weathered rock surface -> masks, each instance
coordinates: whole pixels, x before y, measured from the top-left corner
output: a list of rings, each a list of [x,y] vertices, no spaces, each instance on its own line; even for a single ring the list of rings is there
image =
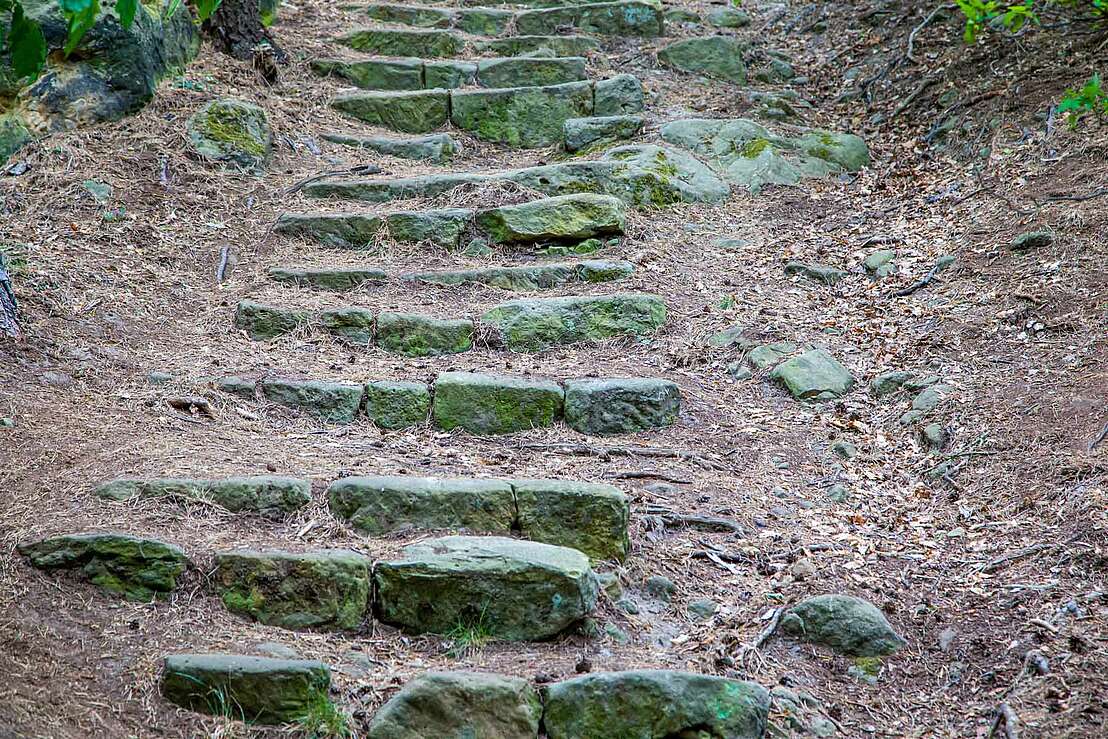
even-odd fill
[[[472,347],[474,327],[473,321],[466,319],[440,319],[417,314],[389,312],[383,312],[378,315],[376,329],[376,344],[386,351],[412,357],[435,356],[469,351]]]
[[[789,261],[784,268],[785,274],[791,276],[800,276],[813,281],[829,285],[836,284],[848,276],[847,272],[831,266],[822,264],[812,264],[795,261]]]
[[[242,300],[237,305],[234,323],[235,327],[245,331],[250,338],[256,340],[268,340],[293,331],[307,323],[309,318],[306,312],[283,309],[258,303],[250,300]]]
[[[600,436],[634,433],[643,430],[671,425],[676,421],[680,409],[681,397],[678,386],[671,381],[653,378],[589,379],[569,380],[565,382],[565,418],[567,425],[584,434]]]
[[[404,30],[363,28],[351,31],[339,37],[339,42],[357,50],[384,56],[401,57],[441,58],[458,56],[465,49],[465,40],[461,35],[441,30]]]
[[[598,341],[619,336],[640,336],[652,334],[664,323],[666,315],[665,304],[656,296],[638,293],[626,293],[603,296],[574,296],[558,298],[541,298],[519,299],[503,303],[486,312],[480,320],[494,329],[496,340],[512,351],[529,352],[541,351],[553,346],[588,341]]]
[[[372,247],[379,235],[387,234],[391,240],[403,243],[427,242],[450,249],[457,248],[462,233],[473,218],[473,211],[461,208],[447,208],[422,211],[399,211],[383,215],[330,213],[285,213],[280,216],[274,228],[276,232],[309,238],[327,245],[341,248],[362,249]]]
[[[364,409],[368,418],[381,428],[390,429],[400,429],[427,423],[431,405],[431,395],[428,384],[402,381],[374,381],[366,384]]]
[[[288,477],[268,476],[252,476],[217,479],[169,478],[121,478],[107,482],[97,487],[93,493],[99,497],[119,501],[142,497],[163,497],[184,500],[195,500],[212,502],[232,512],[253,512],[265,514],[287,514],[310,503],[311,484],[309,480]]]
[[[543,707],[533,687],[524,679],[484,673],[446,672],[424,674],[410,681],[375,714],[368,730],[368,739],[428,739],[432,737],[447,739],[536,739]]]
[[[555,382],[464,372],[446,372],[438,375],[435,384],[432,412],[435,424],[445,430],[460,428],[477,435],[504,434],[552,425],[561,415],[564,398],[562,387]]]
[[[598,737],[623,737],[638,739],[667,739],[675,737],[726,737],[730,739],[761,739],[765,730],[769,705],[769,694],[757,684],[711,676],[664,670],[636,670],[630,671],[592,674],[552,684],[546,690],[544,723],[549,739],[594,739]]]
[[[267,270],[268,277],[275,281],[299,286],[332,291],[346,291],[356,289],[364,285],[384,282],[388,276],[383,270],[373,268],[353,269],[303,269],[280,267],[274,267]]]
[[[406,159],[430,161],[436,163],[443,163],[450,160],[462,150],[460,146],[450,134],[441,133],[401,138],[382,136],[364,136],[349,134],[324,133],[320,137],[327,141],[344,145],[368,149],[379,153]]]
[[[367,346],[373,344],[375,333],[375,320],[373,312],[368,309],[356,307],[347,307],[324,311],[319,314],[319,324],[323,329],[347,343],[355,345],[363,345]]]
[[[567,152],[576,152],[598,145],[633,138],[640,133],[645,122],[641,116],[627,115],[610,115],[612,116],[566,119],[563,128],[563,142]]]
[[[574,4],[524,11],[517,14],[515,20],[516,30],[522,34],[541,34],[556,33],[565,28],[579,29],[587,33],[605,35],[653,37],[663,35],[663,16],[660,4],[635,0],[623,0],[616,2]]]
[[[312,71],[319,75],[339,77],[361,89],[387,91],[407,91],[423,89],[423,62],[420,58],[409,57],[397,59],[379,59],[375,58],[355,60],[333,59],[318,59],[311,62]]]
[[[188,120],[187,130],[190,143],[194,151],[201,157],[208,160],[235,165],[242,169],[254,172],[264,171],[272,155],[273,137],[265,111],[256,105],[245,101],[230,99],[220,99],[209,102]]]
[[[585,555],[573,549],[507,538],[450,536],[406,546],[403,560],[378,563],[374,572],[379,620],[418,633],[446,633],[460,626],[482,629],[491,636],[509,640],[538,640],[553,637],[581,620],[594,609],[599,588]]]
[[[215,570],[211,577],[213,589],[228,610],[266,624],[291,629],[356,629],[363,623],[369,606],[371,560],[363,555],[342,550],[295,553],[273,550],[264,551],[243,550],[215,553]]]
[[[771,373],[773,377],[783,383],[792,395],[799,399],[831,399],[844,395],[853,388],[854,380],[851,374],[842,364],[823,349],[811,349],[778,365]]]
[[[441,271],[417,273],[404,277],[415,281],[443,285],[483,284],[508,290],[529,291],[555,287],[576,282],[603,282],[617,280],[634,273],[634,264],[620,260],[586,260],[578,263],[553,263],[519,266],[488,267],[468,270]]]
[[[331,104],[336,110],[367,123],[406,133],[428,133],[446,124],[450,116],[451,96],[447,89],[427,89],[411,91],[372,91],[344,93],[335,96]]]
[[[687,39],[672,43],[658,52],[658,59],[664,65],[680,71],[690,72],[728,81],[741,85],[746,83],[746,67],[744,61],[746,45],[729,36],[713,36]]]
[[[508,57],[516,57],[528,55],[534,55],[545,52],[553,56],[562,57],[583,56],[599,47],[599,42],[590,36],[576,35],[537,35],[521,34],[475,43],[476,51],[489,52]]]
[[[488,88],[503,88],[533,86],[547,86],[563,84],[587,79],[585,57],[576,57],[545,58],[535,57],[512,57],[481,60],[477,62],[477,85]]]
[[[145,602],[176,587],[176,580],[187,567],[187,559],[181,548],[156,540],[139,538],[119,533],[91,533],[58,536],[19,545],[18,550],[34,567],[48,571],[71,570],[106,591],[132,601]]]
[[[263,379],[259,385],[266,400],[284,406],[305,410],[325,421],[336,423],[350,423],[357,413],[363,396],[363,386],[356,384],[320,381],[298,381],[279,379]]]
[[[638,78],[629,74],[620,74],[609,78],[598,80],[594,85],[594,93],[593,116],[610,116],[642,113],[644,106],[644,94],[642,84]]]
[[[306,660],[293,660],[222,654],[178,654],[165,657],[161,682],[161,694],[170,701],[188,709],[217,716],[227,716],[261,724],[277,724],[295,722],[305,718],[322,703],[329,702],[330,669],[321,662]]]
[[[843,654],[862,657],[875,657],[891,654],[903,647],[906,643],[893,629],[881,611],[865,600],[847,595],[831,594],[809,598],[790,608],[782,619],[780,626],[784,633],[799,639],[821,644]]]
[[[514,491],[518,513],[518,526],[523,536],[536,541],[574,548],[597,560],[623,560],[629,550],[628,523],[630,514],[629,501],[621,491],[610,485],[561,480],[518,479],[509,481]]]
[[[523,87],[456,91],[450,95],[450,120],[457,127],[470,132],[483,139],[525,148],[541,147],[556,143],[561,139],[563,123],[567,119],[591,115],[593,108],[593,84],[587,80],[539,87]]]
[[[491,240],[498,243],[574,239],[578,240],[595,236],[623,233],[626,220],[625,206],[619,199],[608,195],[577,194],[552,197],[480,211],[476,214],[475,221]]]

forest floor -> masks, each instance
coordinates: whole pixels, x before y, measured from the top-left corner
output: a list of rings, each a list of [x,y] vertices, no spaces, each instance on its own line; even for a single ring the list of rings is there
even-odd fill
[[[1087,122],[1072,131],[1047,113],[1065,89],[1095,72],[1096,39],[1072,42],[1048,31],[964,48],[954,16],[922,26],[907,57],[908,37],[930,10],[834,3],[744,4],[754,21],[737,35],[791,54],[812,125],[862,134],[874,164],[856,175],[633,215],[626,238],[608,257],[628,259],[639,267],[630,279],[588,291],[641,290],[664,295],[671,318],[649,345],[615,342],[522,355],[491,349],[419,361],[350,349],[311,334],[254,344],[232,328],[233,307],[243,297],[295,306],[361,305],[445,315],[472,314],[509,296],[495,289],[377,288],[342,297],[279,289],[264,277],[271,264],[323,264],[324,252],[269,232],[278,213],[317,207],[288,188],[319,172],[375,162],[390,177],[445,169],[346,149],[321,141],[319,134],[356,128],[327,107],[338,84],[312,76],[307,60],[338,50],[330,39],[357,22],[336,4],[284,4],[273,34],[293,58],[275,87],[208,49],[134,118],[50,137],[14,157],[28,166],[0,177],[0,213],[26,335],[0,347],[0,431],[0,676],[0,736],[188,736],[231,733],[225,724],[176,710],[157,696],[159,661],[173,651],[247,651],[276,642],[334,666],[341,703],[356,727],[405,680],[430,668],[491,670],[546,680],[572,675],[583,657],[597,670],[663,666],[797,686],[814,694],[845,736],[987,736],[1001,703],[1018,715],[1023,737],[1103,737],[1108,720],[1106,540],[1108,384],[1108,203],[1104,193],[1108,128]],[[614,482],[632,496],[632,553],[619,574],[632,595],[647,575],[668,575],[678,586],[671,607],[633,617],[603,602],[597,618],[629,633],[629,643],[573,635],[545,644],[498,643],[459,656],[441,637],[408,637],[380,624],[354,635],[294,633],[247,622],[222,610],[196,573],[165,603],[125,604],[29,568],[13,550],[20,541],[79,530],[121,530],[174,542],[197,554],[225,547],[352,548],[380,558],[416,537],[360,538],[331,518],[318,495],[328,480],[349,473],[553,477]],[[233,400],[212,391],[206,378],[231,374],[344,380],[423,379],[446,369],[477,369],[552,377],[653,375],[677,380],[685,401],[678,424],[626,442],[689,452],[691,456],[648,458],[561,453],[558,442],[595,443],[563,427],[492,440],[426,429],[386,433],[365,422],[335,428],[275,406]],[[910,646],[884,662],[875,686],[850,675],[850,659],[774,638],[746,665],[733,658],[763,627],[766,610],[824,592],[852,592],[881,607]],[[287,520],[254,526],[214,509],[148,501],[111,505],[90,495],[95,483],[123,475],[224,476],[269,471],[316,479],[316,504]],[[753,338],[827,346],[860,381],[844,400],[811,406],[794,400],[762,374],[738,382],[726,370],[737,350],[708,347],[707,337],[737,323]],[[630,71],[647,86],[648,141],[662,122],[683,117],[738,117],[746,108],[740,88],[662,69],[653,56],[666,39],[612,41],[590,59],[590,75]],[[276,133],[275,159],[264,178],[220,170],[189,157],[183,123],[204,102],[223,95],[252,100],[266,109]],[[927,418],[943,425],[951,442],[937,454],[897,423],[911,396],[874,400],[865,389],[875,374],[896,369],[940,376],[956,393]],[[557,151],[508,151],[453,132],[465,148],[449,171],[487,170],[556,160]],[[662,527],[643,511],[647,506],[736,519],[741,536]],[[847,268],[851,276],[832,287],[783,276],[783,263],[794,258]],[[859,266],[878,243],[897,249],[898,275],[875,282]],[[459,257],[395,248],[386,257],[396,270],[458,264]],[[168,395],[209,397],[213,418],[184,415],[163,402]],[[1023,253],[1008,248],[1013,236],[1033,229],[1053,232],[1051,245]],[[924,288],[897,296],[947,253],[957,262]],[[711,597],[722,609],[708,622],[688,619],[685,603]],[[466,192],[466,205],[515,197],[507,187]],[[81,184],[90,179],[112,185],[111,201],[99,204]],[[856,444],[860,455],[842,462],[828,451],[835,439]],[[226,245],[234,267],[222,284],[213,277]],[[168,387],[148,383],[152,370],[174,375]],[[836,483],[850,491],[841,503],[827,496]],[[674,36],[706,35],[709,29],[672,28]],[[946,461],[948,474],[936,480],[926,474]],[[328,265],[359,261],[328,253]]]

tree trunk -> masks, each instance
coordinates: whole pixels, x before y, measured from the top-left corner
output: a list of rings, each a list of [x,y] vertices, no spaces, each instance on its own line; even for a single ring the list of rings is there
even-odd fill
[[[254,59],[256,45],[265,43],[272,47],[279,59],[283,60],[286,56],[271,37],[262,23],[259,0],[223,0],[216,11],[203,23],[202,30],[216,49],[237,59],[246,61]]]

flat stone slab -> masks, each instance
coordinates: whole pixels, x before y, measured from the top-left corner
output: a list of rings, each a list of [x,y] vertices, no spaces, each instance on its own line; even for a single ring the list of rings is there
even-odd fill
[[[406,133],[428,133],[446,124],[451,114],[451,95],[447,89],[428,89],[412,91],[371,91],[337,94],[331,104],[334,109],[367,123]]]
[[[266,305],[249,300],[243,300],[238,303],[234,319],[235,327],[246,332],[252,340],[269,340],[294,331],[308,323],[309,317],[307,312],[280,308]]]
[[[18,551],[36,568],[48,571],[70,570],[105,591],[135,602],[147,602],[158,595],[172,591],[176,586],[177,579],[188,565],[187,557],[179,547],[156,540],[139,538],[119,533],[109,532],[57,536],[30,543],[19,544]]]
[[[660,4],[635,0],[624,0],[619,2],[576,4],[520,12],[515,19],[516,32],[523,34],[544,34],[555,33],[564,28],[576,28],[588,33],[603,35],[654,37],[663,35],[663,12]]]
[[[645,122],[641,116],[629,115],[613,115],[608,116],[568,119],[564,122],[563,135],[565,149],[569,152],[576,152],[603,144],[632,138],[640,133]]]
[[[350,134],[324,133],[320,138],[333,143],[367,149],[383,154],[405,159],[430,161],[436,163],[448,162],[461,151],[461,147],[453,137],[445,133],[440,133],[402,138],[383,136],[367,136]]]
[[[465,38],[459,34],[441,30],[403,30],[362,28],[353,30],[339,37],[338,42],[360,51],[384,56],[403,57],[439,58],[459,56],[465,48]]]
[[[349,523],[360,532],[375,536],[413,529],[467,531],[474,533],[508,533],[517,519],[513,487],[504,481],[461,478],[438,478],[395,476],[343,478],[332,483],[328,490],[328,499],[331,511],[336,517]]]
[[[513,57],[478,60],[476,81],[479,86],[489,88],[503,88],[533,86],[548,86],[586,80],[586,60],[583,56],[553,58],[529,57]]]
[[[623,672],[596,673],[552,684],[546,690],[544,724],[549,739],[591,739],[604,736],[649,739],[707,736],[731,739],[759,739],[765,735],[770,701],[768,693],[758,684],[712,676],[665,670],[636,670]]]
[[[488,310],[480,320],[495,330],[494,338],[509,350],[523,352],[536,352],[558,345],[604,340],[620,336],[644,336],[654,333],[666,320],[666,306],[659,297],[641,293],[624,293],[604,296],[575,296],[555,298],[531,298],[508,301]]]
[[[458,248],[461,235],[473,218],[473,211],[460,208],[447,208],[422,211],[400,211],[386,214],[328,213],[284,213],[278,219],[273,229],[280,233],[308,238],[329,246],[353,249],[367,249],[375,245],[378,239],[386,236],[391,240],[403,243],[416,243],[427,242],[450,249]]]
[[[375,316],[371,310],[357,307],[348,307],[323,311],[319,315],[319,325],[324,330],[343,341],[353,345],[368,346],[373,344],[375,336]]]
[[[426,673],[411,680],[374,715],[367,733],[368,739],[427,739],[431,737],[507,739],[536,739],[543,708],[539,696],[529,682],[520,678],[484,673],[461,672]]]
[[[497,435],[550,426],[561,416],[565,392],[556,382],[465,372],[443,372],[435,379],[432,412],[435,425],[445,430],[461,429],[477,435]]]
[[[857,136],[817,129],[777,126],[772,130],[750,119],[689,119],[670,122],[660,130],[663,140],[703,155],[711,166],[730,182],[758,192],[766,185],[794,185],[806,178],[821,178],[840,173],[858,171],[869,164],[870,156],[865,142]]]
[[[638,78],[629,74],[620,74],[612,77],[596,81],[594,85],[594,97],[593,116],[609,116],[641,113],[644,108],[644,92],[642,84]]]
[[[470,132],[482,139],[524,148],[532,148],[545,146],[560,142],[563,124],[566,119],[591,115],[593,107],[593,85],[589,80],[548,86],[453,91],[450,95],[450,121],[457,127]]]
[[[364,386],[356,384],[320,381],[298,381],[278,379],[263,379],[260,383],[262,393],[266,400],[283,406],[305,410],[325,421],[336,423],[348,423],[353,420],[361,404]]]
[[[474,85],[476,82],[477,64],[473,62],[449,60],[441,61],[427,61],[424,65],[424,88],[433,88],[452,89]]]
[[[282,267],[274,267],[267,270],[268,277],[273,281],[304,287],[338,292],[353,290],[368,284],[379,284],[385,282],[389,276],[382,270],[373,268],[351,269],[302,269]]]
[[[364,622],[369,604],[371,560],[358,553],[342,550],[295,553],[276,550],[241,550],[214,553],[215,572],[211,575],[212,588],[228,610],[266,624],[291,629],[356,629]]]
[[[141,498],[155,498],[162,497],[183,500],[196,500],[212,502],[232,512],[249,512],[265,514],[287,514],[308,504],[311,499],[311,482],[305,479],[273,476],[251,476],[217,479],[171,478],[119,478],[99,485],[93,492],[99,497],[119,501]]]
[[[598,236],[623,233],[626,221],[625,205],[613,196],[584,193],[552,197],[480,211],[475,216],[476,223],[492,241],[499,243],[574,239],[578,240]]]
[[[850,391],[854,385],[854,379],[848,370],[824,349],[812,349],[779,364],[770,375],[781,382],[795,398],[824,400],[840,397]]]
[[[861,657],[878,657],[894,653],[907,644],[894,630],[881,611],[867,601],[853,596],[838,594],[830,594],[808,598],[789,609],[781,619],[781,629],[783,633],[799,639],[824,645],[842,654]]]
[[[669,380],[653,378],[634,378],[630,379],[591,379],[569,380],[565,382],[566,397],[564,414],[567,425],[584,434],[597,436],[626,434],[671,425],[676,421],[681,405],[681,395],[678,386]]]
[[[628,526],[630,511],[628,497],[611,485],[572,481],[539,479],[515,479],[509,481],[514,492],[518,511],[518,526],[521,534],[531,540],[568,547],[581,551],[594,560],[623,560],[629,551]]]
[[[459,627],[481,629],[493,637],[509,640],[539,640],[554,637],[587,616],[594,609],[599,589],[585,554],[569,548],[507,538],[455,536],[429,540],[404,548],[404,560],[377,563],[374,573],[379,620],[416,633],[447,633]]]
[[[747,45],[730,36],[712,36],[685,39],[670,44],[658,52],[658,60],[664,65],[679,71],[695,73],[741,85],[746,83],[747,72],[744,60],[747,50]]]
[[[412,357],[435,356],[469,351],[473,345],[474,322],[468,319],[441,319],[410,313],[382,312],[377,316],[376,333],[376,344],[386,351]]]
[[[404,277],[414,281],[440,285],[483,284],[513,291],[531,291],[555,287],[578,282],[592,283],[619,280],[634,273],[634,264],[621,260],[585,260],[577,263],[551,263],[521,266],[488,267],[469,270],[456,270],[415,273]]]
[[[317,75],[338,77],[362,89],[389,91],[410,91],[423,89],[423,60],[415,57],[396,59],[363,59],[355,60],[333,59],[320,59],[311,61],[311,68]]]
[[[413,5],[382,3],[371,3],[360,8],[364,14],[372,19],[386,23],[392,23],[429,28],[447,28],[453,24],[455,13],[453,9]]]
[[[374,381],[366,384],[366,393],[364,407],[367,416],[377,427],[388,429],[400,429],[423,424],[428,420],[431,404],[430,388],[424,383],[397,381]]]
[[[179,654],[166,657],[163,666],[160,693],[171,702],[191,710],[218,716],[228,715],[254,723],[270,725],[300,721],[321,704],[329,703],[330,669],[321,662],[305,660],[291,660],[223,654]]]
[[[577,35],[532,35],[522,34],[475,43],[475,49],[480,52],[486,52],[508,57],[518,57],[545,51],[557,57],[586,56],[589,52],[599,48],[599,41],[591,36]]]

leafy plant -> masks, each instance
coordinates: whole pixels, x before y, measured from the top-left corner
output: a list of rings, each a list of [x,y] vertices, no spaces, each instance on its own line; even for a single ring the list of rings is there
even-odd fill
[[[1087,114],[1103,117],[1108,117],[1108,90],[1103,87],[1099,74],[1094,74],[1080,89],[1071,88],[1066,90],[1062,99],[1056,108],[1057,112],[1065,114],[1070,128],[1075,128],[1079,120]]]
[[[1038,25],[1042,22],[1036,9],[1048,9],[1061,8],[1076,14],[1076,21],[1094,24],[1108,23],[1108,0],[1021,0],[1017,2],[1002,2],[998,0],[954,0],[965,18],[964,39],[967,44],[973,44],[987,27],[999,27],[1012,34],[1019,34],[1029,23]]]
[[[453,658],[460,658],[470,655],[479,650],[493,638],[493,633],[490,625],[486,620],[487,603],[476,620],[460,620],[445,636],[453,642],[448,653]]]
[[[297,720],[298,728],[308,736],[317,739],[331,738],[342,739],[352,736],[348,718],[326,695],[318,694],[306,708],[304,715]]]

